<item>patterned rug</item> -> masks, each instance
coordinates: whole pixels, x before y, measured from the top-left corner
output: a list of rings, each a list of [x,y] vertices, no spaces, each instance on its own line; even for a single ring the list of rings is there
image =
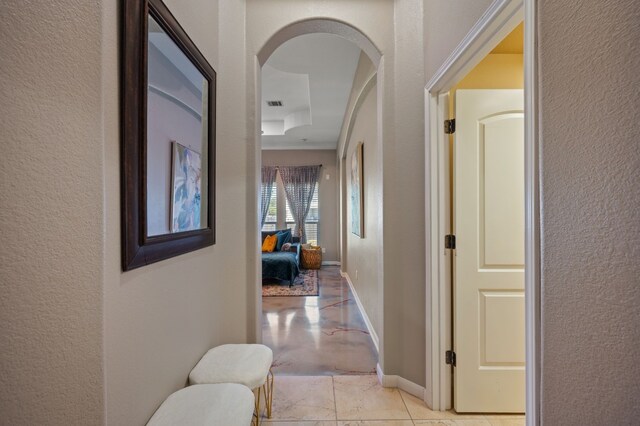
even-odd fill
[[[276,282],[275,280],[264,281],[262,288],[262,297],[289,296],[319,296],[318,270],[301,270],[299,276],[294,280],[294,284],[291,288],[287,281]]]

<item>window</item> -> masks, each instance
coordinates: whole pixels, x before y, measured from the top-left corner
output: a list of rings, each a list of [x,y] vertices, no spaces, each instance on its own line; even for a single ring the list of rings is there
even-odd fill
[[[307,243],[314,245],[319,245],[319,210],[318,189],[318,185],[316,185],[308,214],[305,222],[305,226],[307,239]],[[290,210],[288,199],[286,205],[286,227],[292,229],[296,226]]]
[[[264,223],[261,231],[273,231],[277,229],[277,185],[275,181],[272,186],[271,198],[270,199],[268,212]]]

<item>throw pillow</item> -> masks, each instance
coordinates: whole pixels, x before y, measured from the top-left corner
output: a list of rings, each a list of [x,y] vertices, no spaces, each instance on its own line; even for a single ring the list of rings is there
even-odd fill
[[[292,247],[291,243],[284,243],[281,248],[281,251],[287,252],[290,251],[291,245]]]
[[[273,252],[276,247],[278,239],[276,235],[271,235],[266,237],[262,245],[262,252]]]
[[[288,242],[290,242],[291,238],[291,231],[292,230],[288,229],[286,230],[278,231],[277,236],[277,242],[276,251],[281,251],[282,249],[282,245]]]

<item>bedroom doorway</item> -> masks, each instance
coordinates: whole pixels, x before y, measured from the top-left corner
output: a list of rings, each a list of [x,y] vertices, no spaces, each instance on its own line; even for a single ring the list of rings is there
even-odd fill
[[[274,350],[274,373],[288,375],[311,375],[376,374],[378,352],[351,287],[341,272],[341,185],[339,148],[353,91],[354,77],[364,61],[375,71],[375,66],[356,43],[330,33],[311,33],[289,38],[273,50],[261,66],[261,141],[260,244],[261,248],[260,295],[262,342]]]
[[[506,413],[519,414],[517,421],[524,424],[523,412],[527,411],[527,422],[536,420],[534,389],[535,342],[530,339],[535,335],[535,301],[530,273],[535,265],[535,225],[524,227],[535,218],[535,202],[524,204],[530,199],[535,167],[531,168],[531,125],[531,110],[526,109],[527,96],[531,96],[531,73],[525,80],[525,70],[530,72],[532,51],[526,51],[522,3],[505,1],[504,9],[478,23],[466,46],[461,46],[459,56],[450,60],[427,86],[431,136],[431,171],[426,180],[440,186],[431,202],[431,232],[437,236],[428,263],[435,265],[432,276],[436,287],[428,289],[434,301],[438,299],[436,314],[429,319],[436,340],[430,341],[430,372],[434,391],[430,396],[434,408],[454,410],[463,413]]]

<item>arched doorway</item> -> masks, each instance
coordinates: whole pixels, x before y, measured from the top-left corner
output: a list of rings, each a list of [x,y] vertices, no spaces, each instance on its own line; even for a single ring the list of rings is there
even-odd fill
[[[312,34],[329,34],[338,36],[351,42],[361,49],[375,66],[377,84],[373,86],[368,82],[367,92],[373,87],[377,90],[377,146],[381,148],[383,121],[385,115],[384,104],[384,59],[382,53],[366,35],[354,26],[337,20],[324,18],[314,18],[294,22],[281,28],[269,37],[255,56],[255,97],[253,102],[255,109],[255,117],[261,117],[261,93],[260,86],[262,79],[262,67],[276,50],[285,43],[297,37]],[[262,282],[261,265],[257,263],[261,256],[256,252],[255,273],[255,291],[252,296],[255,302],[256,322],[256,341],[262,341],[261,324],[262,316],[261,291]],[[261,154],[261,130],[257,118],[255,124],[250,130],[255,138],[256,201],[259,197]],[[345,235],[348,231],[345,218],[344,207],[340,207],[341,216],[339,246],[341,254],[341,261],[344,268],[346,246]],[[340,199],[344,204],[344,162],[346,154],[346,146],[339,146],[337,151],[339,158],[339,173],[342,177],[340,185],[341,190]],[[377,265],[375,285],[380,295],[379,302],[379,312],[382,317],[383,262],[379,261]],[[351,128],[358,102],[345,112],[345,127]],[[378,354],[379,364],[382,364],[383,356],[382,333],[380,332],[374,340]],[[382,149],[378,150],[376,157],[378,162],[377,168],[382,171]],[[377,254],[381,260],[383,253],[381,243]],[[259,241],[255,241],[255,250],[259,250]],[[259,228],[254,234],[259,236]],[[259,219],[253,222],[258,223]]]

